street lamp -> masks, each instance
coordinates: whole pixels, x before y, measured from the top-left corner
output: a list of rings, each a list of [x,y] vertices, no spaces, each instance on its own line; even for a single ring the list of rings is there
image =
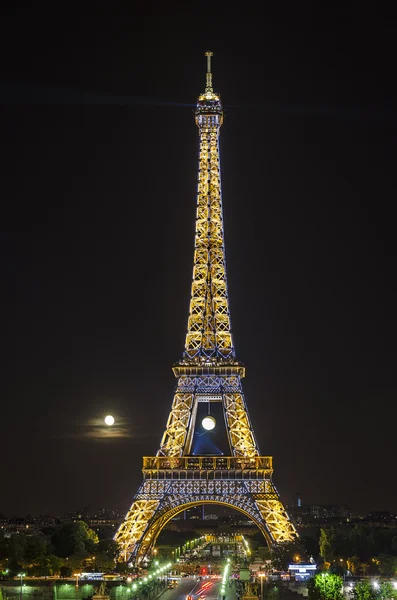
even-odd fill
[[[25,573],[21,573],[17,575],[20,577],[20,600],[22,600],[22,591],[23,581],[23,577],[25,577]]]
[[[76,578],[76,583],[75,585],[77,589],[79,584],[79,579],[78,579],[81,575],[81,573],[75,573],[74,575]]]
[[[258,573],[259,577],[260,577],[261,591],[261,600],[263,600],[263,578],[267,575],[264,573]]]
[[[326,581],[327,575],[328,574],[324,573],[322,575],[324,586],[324,599],[326,599]]]

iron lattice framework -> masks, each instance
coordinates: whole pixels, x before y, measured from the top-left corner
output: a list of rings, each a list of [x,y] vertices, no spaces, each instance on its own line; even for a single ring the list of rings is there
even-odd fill
[[[138,563],[151,551],[158,535],[166,523],[182,510],[205,503],[225,504],[240,511],[252,519],[263,533],[269,545],[293,540],[297,535],[272,480],[272,458],[261,456],[248,413],[241,384],[246,369],[236,360],[232,337],[227,285],[220,169],[219,134],[224,117],[220,97],[212,89],[211,52],[207,52],[206,92],[198,97],[195,118],[199,131],[199,162],[194,260],[189,317],[183,358],[173,367],[177,382],[174,398],[165,431],[156,457],[143,457],[143,481],[124,520],[115,537],[121,549],[120,558]],[[221,402],[222,406],[231,456],[191,456],[192,440],[196,425],[197,409],[200,402]]]

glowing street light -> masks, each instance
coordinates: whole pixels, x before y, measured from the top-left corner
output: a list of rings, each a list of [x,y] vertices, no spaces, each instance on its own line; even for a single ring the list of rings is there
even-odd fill
[[[326,582],[328,575],[327,573],[322,573],[322,577],[324,585],[324,597],[326,597]]]
[[[261,592],[261,600],[263,600],[263,578],[266,577],[266,573],[260,572],[258,572],[259,578],[260,576]]]
[[[21,573],[17,575],[20,577],[20,599],[22,600],[22,595],[23,577],[25,577],[25,573]]]

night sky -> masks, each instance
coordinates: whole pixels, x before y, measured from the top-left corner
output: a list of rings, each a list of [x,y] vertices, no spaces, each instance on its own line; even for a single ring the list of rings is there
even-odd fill
[[[192,272],[198,137],[193,115],[195,100],[205,85],[205,50],[213,50],[213,81],[226,109],[221,135],[223,197],[230,306],[237,357],[248,367],[243,389],[262,453],[274,456],[276,487],[288,505],[299,491],[303,503],[343,503],[357,510],[397,510],[396,457],[396,258],[395,241],[396,155],[395,68],[397,21],[374,6],[340,10],[301,3],[241,13],[224,4],[131,3],[129,12],[118,12],[112,3],[85,13],[85,4],[8,4],[0,14],[2,122],[1,299],[1,512],[7,515],[66,511],[84,507],[128,507],[140,482],[142,456],[156,454],[171,405],[175,381],[171,369],[183,352]],[[101,424],[105,415],[114,414],[117,424],[111,431]]]

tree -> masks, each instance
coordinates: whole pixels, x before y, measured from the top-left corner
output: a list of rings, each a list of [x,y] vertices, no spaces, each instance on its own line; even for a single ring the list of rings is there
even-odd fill
[[[62,565],[60,568],[60,576],[64,578],[69,577],[71,577],[73,573],[72,570],[71,566],[67,565]]]
[[[8,562],[9,573],[10,577],[12,577],[16,576],[19,572],[23,571],[23,567],[22,563],[13,558],[10,558]]]
[[[333,528],[325,529],[321,528],[320,531],[319,547],[319,551],[320,555],[325,561],[330,562],[334,559],[335,554],[333,544]]]
[[[69,557],[67,562],[67,566],[69,566],[73,573],[82,571],[83,567],[83,564],[87,557],[87,553],[83,552],[85,553],[75,554],[74,554]]]
[[[42,555],[36,560],[32,570],[38,576],[51,576],[56,575],[60,573],[61,563],[61,559],[54,555]]]
[[[25,560],[29,562],[33,562],[39,557],[47,554],[48,545],[45,539],[37,536],[32,536],[27,539],[26,544],[24,555]]]
[[[391,551],[395,554],[397,555],[397,535],[394,535],[391,541]]]
[[[354,587],[353,592],[354,600],[375,600],[376,596],[376,591],[373,585],[367,580],[363,580],[358,582]]]
[[[347,567],[347,568],[351,573],[353,575],[358,574],[360,567],[360,561],[358,557],[356,556],[349,556],[346,561]]]
[[[393,599],[393,600],[397,599],[397,589],[392,585],[390,581],[385,581],[380,584],[378,597],[382,600],[388,600]]]
[[[382,554],[378,556],[379,565],[378,563],[379,572],[383,575],[387,577],[394,577],[397,573],[397,556],[394,556],[386,554]]]
[[[313,557],[317,563],[319,556],[319,544],[318,540],[314,539],[313,537],[307,536],[302,535],[300,539],[304,552],[307,558]]]
[[[286,543],[282,543],[272,546],[270,553],[270,557],[272,562],[272,566],[277,570],[284,571],[288,570],[288,565],[293,561],[293,557],[297,555],[301,555],[304,550],[301,545],[299,541],[297,542]]]
[[[115,567],[115,560],[104,553],[97,553],[95,557],[95,561],[96,569],[101,572],[107,572],[112,571]]]
[[[343,600],[343,580],[340,576],[327,573],[322,573],[315,576],[308,581],[308,596],[309,600]]]
[[[329,567],[328,572],[328,573],[338,575],[343,576],[343,575],[345,571],[343,567],[340,563],[334,563]]]
[[[7,544],[7,554],[10,560],[14,560],[17,563],[22,563],[25,555],[25,551],[27,543],[25,536],[21,534],[13,534],[10,538],[6,540]]]
[[[104,540],[100,540],[97,547],[97,552],[106,554],[109,557],[114,559],[118,556],[119,552],[119,544],[112,539],[106,539]]]
[[[118,573],[125,573],[129,571],[128,563],[126,562],[117,562],[115,566],[115,571]]]
[[[56,555],[65,558],[73,554],[80,554],[86,552],[91,554],[95,552],[95,548],[99,541],[98,537],[94,531],[83,521],[79,521],[71,523],[67,523],[61,526],[57,529],[52,537],[52,542]]]
[[[380,583],[376,581],[363,580],[357,583],[353,590],[354,600],[393,600],[397,599],[397,588],[396,590],[388,580]]]

